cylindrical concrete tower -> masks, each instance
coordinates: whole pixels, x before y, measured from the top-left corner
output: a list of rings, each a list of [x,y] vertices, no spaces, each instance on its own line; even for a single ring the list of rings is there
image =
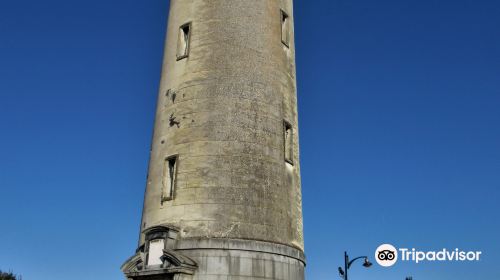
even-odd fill
[[[145,197],[139,246],[136,254],[121,267],[129,279],[304,279],[304,264],[300,173],[298,145],[298,129],[292,0],[171,0],[167,37]]]

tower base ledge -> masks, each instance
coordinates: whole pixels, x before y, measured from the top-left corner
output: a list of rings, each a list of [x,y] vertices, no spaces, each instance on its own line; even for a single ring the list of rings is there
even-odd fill
[[[192,238],[179,240],[176,251],[196,262],[198,266],[195,273],[192,277],[193,280],[253,280],[257,279],[262,280],[304,280],[305,255],[302,251],[292,247],[284,245],[259,241],[232,239],[205,239]]]
[[[279,255],[295,259],[303,263],[305,267],[306,261],[305,254],[300,250],[294,247],[281,244],[262,241],[238,239],[216,238],[186,238],[178,241],[176,251],[203,250],[207,250],[211,249],[222,250],[230,250],[243,251],[256,252]]]

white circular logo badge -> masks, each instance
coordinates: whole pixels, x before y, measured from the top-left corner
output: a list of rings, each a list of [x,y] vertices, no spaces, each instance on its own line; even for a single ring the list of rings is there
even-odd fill
[[[378,264],[384,267],[390,267],[394,265],[397,261],[398,257],[398,253],[396,248],[393,246],[389,244],[384,244],[379,246],[375,252],[375,258]]]

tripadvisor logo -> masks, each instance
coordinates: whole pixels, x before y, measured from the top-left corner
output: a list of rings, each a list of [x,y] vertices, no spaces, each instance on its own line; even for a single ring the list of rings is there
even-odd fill
[[[442,249],[438,251],[420,251],[413,248],[412,249],[402,248],[396,249],[393,245],[387,244],[383,244],[376,249],[375,254],[375,258],[378,264],[384,267],[388,267],[392,266],[397,262],[399,257],[400,261],[409,262],[413,262],[417,264],[421,262],[444,261],[479,261],[482,253],[481,251],[464,251],[457,248],[453,250]]]
[[[393,246],[389,244],[384,244],[380,246],[379,246],[375,252],[375,258],[378,264],[384,267],[388,267],[392,266],[397,262],[398,258],[398,254],[397,249]]]

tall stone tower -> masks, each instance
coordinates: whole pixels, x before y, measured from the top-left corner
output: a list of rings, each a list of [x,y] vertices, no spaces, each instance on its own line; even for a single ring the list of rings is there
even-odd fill
[[[299,157],[293,12],[292,0],[171,0],[167,37],[154,131],[138,248],[135,255],[126,261],[122,269],[128,279],[139,280],[187,279],[191,280],[264,279],[303,280],[304,276],[303,232]]]

